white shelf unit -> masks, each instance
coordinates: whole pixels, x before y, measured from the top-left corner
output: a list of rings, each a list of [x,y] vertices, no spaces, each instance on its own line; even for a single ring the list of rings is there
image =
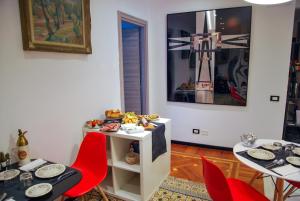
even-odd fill
[[[136,173],[131,171],[123,170],[125,169],[114,168],[114,170],[115,194],[119,197],[123,197],[129,200],[141,200],[141,192],[140,177],[140,173]]]
[[[109,167],[107,177],[101,184],[102,188],[108,193],[125,200],[134,201],[148,201],[156,190],[157,191],[161,183],[166,179],[170,172],[171,140],[171,120],[169,119],[161,118],[157,121],[166,125],[165,135],[167,144],[167,152],[158,157],[153,163],[152,160],[152,131],[145,131],[140,133],[128,134],[124,131],[112,132],[98,132],[107,135],[107,157]],[[140,160],[139,164],[132,165],[125,163],[125,156],[129,151],[130,143],[135,140],[139,141],[140,156]],[[84,133],[91,131],[95,132],[95,130],[83,129]]]
[[[108,167],[108,170],[107,175],[105,179],[101,184],[100,186],[104,189],[103,190],[111,194],[114,192],[113,187],[113,182],[112,171],[112,167]]]
[[[107,136],[106,139],[106,147],[107,155],[106,153],[107,156],[108,166],[112,166],[112,162],[111,149],[111,143],[110,136]]]

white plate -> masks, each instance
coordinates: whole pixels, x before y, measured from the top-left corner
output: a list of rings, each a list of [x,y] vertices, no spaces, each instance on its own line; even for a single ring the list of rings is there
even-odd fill
[[[66,167],[64,165],[60,164],[49,164],[51,165],[47,165],[42,167],[37,170],[36,169],[35,175],[36,177],[41,178],[50,178],[55,177],[61,174],[65,171]]]
[[[260,160],[271,160],[275,159],[275,155],[271,152],[266,150],[260,149],[251,149],[247,151],[247,154],[252,157]]]
[[[296,157],[292,156],[291,157],[287,157],[286,160],[288,162],[293,165],[300,166],[300,157]]]
[[[266,144],[262,145],[263,148],[268,150],[275,151],[280,149],[282,148],[278,146],[274,146],[273,144]]]
[[[0,181],[5,181],[10,180],[16,177],[20,174],[20,171],[16,169],[9,169],[11,170],[7,170],[0,173]]]
[[[297,147],[293,150],[292,151],[293,153],[300,156],[300,148],[298,147]]]
[[[25,191],[25,194],[27,197],[34,198],[40,197],[49,193],[52,189],[53,188],[51,184],[47,183],[39,183],[41,184],[37,184],[32,186]]]

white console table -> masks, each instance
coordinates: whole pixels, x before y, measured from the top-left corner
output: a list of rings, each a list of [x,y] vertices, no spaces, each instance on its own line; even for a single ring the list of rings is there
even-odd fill
[[[166,179],[170,172],[171,140],[171,119],[160,118],[157,122],[165,124],[165,134],[167,146],[167,152],[161,155],[152,163],[152,131],[145,131],[140,133],[128,134],[124,131],[112,132],[103,132],[95,131],[107,135],[107,156],[109,169],[106,179],[101,184],[101,186],[107,193],[119,198],[132,201],[145,201],[149,200],[156,190],[157,191],[161,183]],[[133,165],[127,164],[125,161],[125,156],[129,151],[130,143],[135,140],[139,140],[140,158],[140,163]],[[88,129],[84,128],[83,132],[96,132],[92,129]]]

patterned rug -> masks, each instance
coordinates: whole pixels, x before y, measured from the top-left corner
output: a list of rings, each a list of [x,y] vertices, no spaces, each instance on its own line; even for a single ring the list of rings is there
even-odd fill
[[[169,176],[162,184],[159,188],[159,189],[153,196],[150,200],[151,201],[209,201],[211,200],[207,192],[204,184],[190,181],[173,177]],[[92,191],[86,196],[86,200],[91,201],[101,201],[103,200],[101,196],[98,192],[94,191]],[[122,200],[108,195],[108,199],[111,201],[124,201]]]

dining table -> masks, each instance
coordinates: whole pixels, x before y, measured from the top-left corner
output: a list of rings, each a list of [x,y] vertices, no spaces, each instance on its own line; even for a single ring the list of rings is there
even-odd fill
[[[50,201],[54,200],[65,193],[67,191],[81,181],[82,175],[79,171],[71,167],[65,166],[65,171],[60,175],[50,178],[39,178],[36,176],[34,171],[30,171],[33,177],[31,186],[38,184],[43,183],[48,183],[52,185],[52,191],[40,197],[34,198],[30,198],[25,195],[26,189],[30,187],[24,187],[23,183],[20,180],[20,175],[25,172],[21,170],[19,175],[13,179],[6,181],[0,181],[0,192],[7,194],[5,199],[10,198],[16,201],[32,201],[30,200],[39,201]],[[18,163],[14,163],[9,166],[8,169],[19,169]],[[42,166],[44,166],[55,163],[47,161],[48,162]]]
[[[284,199],[283,193],[284,189],[284,181],[287,180],[298,182],[300,182],[300,168],[296,166],[292,166],[299,169],[299,171],[296,171],[290,174],[281,174],[275,171],[273,166],[269,167],[271,165],[263,165],[273,163],[269,161],[261,161],[251,157],[247,153],[248,150],[256,148],[261,149],[263,145],[267,145],[274,144],[274,142],[280,143],[282,146],[281,150],[274,151],[275,156],[277,160],[283,159],[284,163],[285,164],[281,164],[282,167],[288,164],[285,157],[287,155],[294,155],[290,149],[288,154],[283,153],[285,152],[284,146],[288,145],[292,145],[298,147],[300,144],[295,143],[282,140],[263,139],[259,139],[250,147],[245,146],[242,142],[237,143],[233,148],[233,152],[236,158],[241,162],[252,169],[256,170],[255,174],[249,183],[252,183],[254,179],[264,174],[276,178],[274,196],[274,201],[283,201]]]

